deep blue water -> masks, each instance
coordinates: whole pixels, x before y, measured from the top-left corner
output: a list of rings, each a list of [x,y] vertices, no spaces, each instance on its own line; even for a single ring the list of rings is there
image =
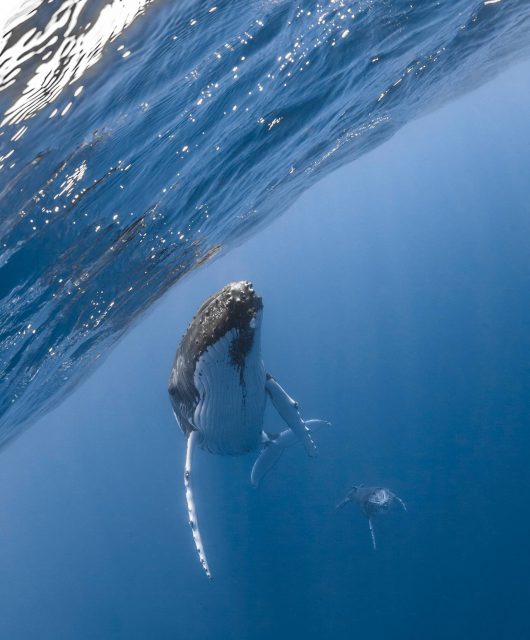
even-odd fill
[[[526,640],[530,635],[527,607],[530,599],[529,509],[530,327],[530,222],[528,201],[530,66],[519,65],[478,91],[403,129],[393,140],[314,186],[280,219],[241,247],[176,286],[122,341],[99,370],[67,400],[2,451],[0,515],[0,637],[21,639],[171,639],[360,638],[422,640]],[[225,459],[203,453],[195,459],[197,502],[214,581],[207,581],[197,561],[186,519],[182,482],[184,439],[173,419],[166,391],[167,377],[178,340],[201,300],[227,281],[250,277],[265,300],[263,353],[267,366],[300,402],[304,415],[329,417],[334,427],[317,435],[320,457],[310,461],[299,447],[288,451],[257,492],[248,483],[253,456]],[[407,501],[407,515],[396,509],[376,521],[379,549],[373,553],[365,520],[354,510],[334,514],[334,504],[353,483],[386,484]],[[278,424],[271,412],[267,425]]]
[[[303,123],[266,143],[240,121],[219,120],[219,108],[245,92],[226,72],[208,118],[210,146],[222,139],[234,153],[251,144],[250,157],[214,162],[200,145],[183,158],[169,155],[170,139],[152,140],[158,129],[199,135],[183,115],[198,82],[213,76],[213,65],[186,81],[185,61],[208,61],[213,41],[224,43],[255,15],[272,19],[246,80],[272,67],[275,49],[290,43],[299,27],[311,42],[318,41],[309,16],[297,17],[295,5],[279,2],[221,4],[213,14],[193,3],[152,3],[83,75],[83,92],[61,120],[47,117],[78,85],[67,86],[24,125],[29,127],[0,173],[5,243],[0,282],[8,293],[1,306],[2,352],[6,367],[0,403],[21,395],[2,419],[5,438],[32,417],[34,425],[2,450],[0,465],[0,638],[19,640],[269,639],[526,640],[530,637],[529,467],[530,375],[530,128],[530,63],[523,62],[495,75],[522,55],[528,24],[526,4],[504,1],[494,4],[460,3],[404,4],[394,2],[354,5],[374,49],[394,51],[371,79],[359,65],[366,53],[346,38],[336,46],[354,47],[354,53],[334,58],[329,40],[314,50],[321,71],[292,89],[268,86],[248,108],[273,114],[308,95],[326,95],[311,111],[296,112]],[[263,354],[267,367],[300,403],[304,416],[329,418],[334,427],[316,434],[320,457],[311,461],[299,446],[289,450],[257,491],[248,482],[254,455],[225,459],[199,452],[194,465],[199,518],[214,579],[209,583],[198,564],[186,518],[182,479],[184,439],[173,418],[165,387],[177,343],[200,302],[227,281],[251,278],[264,301]],[[355,131],[375,115],[370,86],[378,93],[393,71],[443,42],[453,43],[452,64],[433,60],[427,71],[411,70],[408,89],[393,98],[384,130],[364,129],[314,171],[305,170],[336,146],[340,130]],[[379,548],[374,554],[365,520],[354,508],[335,514],[334,505],[353,484],[386,484],[407,502],[407,514],[396,508],[375,521]],[[86,160],[86,169],[62,204],[124,157],[133,167],[122,175],[111,173],[47,224],[26,224],[44,211],[72,170]],[[229,247],[274,216],[276,220],[235,249],[184,278],[136,323],[90,378],[94,363],[141,312],[217,243]],[[212,221],[186,231],[182,254],[169,238],[193,217],[189,203],[213,170],[218,179],[212,189]],[[111,216],[133,209],[126,248],[111,256],[109,249],[128,225],[117,226]],[[389,135],[410,119],[489,78],[489,83]],[[197,35],[176,17],[211,19],[220,18]],[[260,203],[252,223],[241,217],[241,201]],[[158,233],[171,249],[149,254]],[[156,201],[165,218],[140,217]],[[290,164],[305,168],[292,179],[279,179]],[[65,399],[66,378],[83,382]],[[270,410],[266,424],[275,431],[279,421]],[[98,324],[85,330],[90,306]],[[105,132],[95,145],[90,141],[94,127]],[[22,94],[15,83],[0,96]],[[45,416],[39,414],[60,398],[63,402]],[[171,192],[177,170],[186,178]],[[75,279],[85,268],[89,274],[80,286]],[[282,132],[285,118],[266,135]],[[95,292],[105,300],[97,310]]]
[[[300,193],[335,168],[359,157],[393,135],[403,124],[480,84],[525,55],[530,41],[530,14],[527,1],[411,0],[337,0],[294,2],[283,0],[227,0],[220,2],[126,0],[29,1],[3,4],[0,64],[0,190],[2,206],[0,258],[0,440],[6,440],[72,389],[143,311],[181,277],[285,211]]]

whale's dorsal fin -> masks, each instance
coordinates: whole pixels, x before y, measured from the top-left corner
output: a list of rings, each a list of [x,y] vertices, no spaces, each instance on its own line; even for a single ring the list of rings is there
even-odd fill
[[[185,465],[184,472],[184,481],[189,523],[192,530],[193,537],[200,562],[208,578],[212,579],[204,549],[200,532],[193,493],[191,477],[192,458],[193,450],[199,436],[198,431],[193,431],[187,436]]]

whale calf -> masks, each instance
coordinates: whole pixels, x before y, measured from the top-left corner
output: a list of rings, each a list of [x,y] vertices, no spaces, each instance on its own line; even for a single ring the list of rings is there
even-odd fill
[[[189,521],[200,562],[209,579],[211,575],[200,532],[192,486],[192,456],[194,449],[198,447],[217,455],[240,455],[260,450],[251,474],[252,485],[256,485],[277,461],[286,447],[297,442],[302,443],[308,455],[315,456],[317,452],[311,431],[330,423],[320,420],[302,420],[298,404],[265,369],[261,355],[261,330],[263,303],[249,281],[229,283],[202,304],[179,344],[170,375],[168,390],[175,417],[186,438],[186,452],[184,470],[184,481]],[[266,433],[263,428],[264,413],[267,400],[271,401],[288,428],[276,435]]]
[[[395,501],[399,502],[404,510],[407,510],[404,501],[388,489],[383,487],[366,487],[359,485],[352,488],[345,497],[336,505],[336,509],[340,509],[350,502],[356,503],[367,518],[371,535],[373,548],[377,549],[374,529],[372,519],[378,513],[387,511],[391,504]]]

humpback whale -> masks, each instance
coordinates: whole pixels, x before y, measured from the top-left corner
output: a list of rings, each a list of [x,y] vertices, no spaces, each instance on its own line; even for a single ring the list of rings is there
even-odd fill
[[[251,482],[255,487],[278,460],[286,446],[301,442],[309,456],[315,456],[317,452],[311,431],[330,423],[320,420],[302,420],[298,404],[265,369],[261,356],[261,330],[263,303],[249,281],[229,283],[202,304],[179,344],[170,375],[168,390],[175,417],[186,438],[186,450],[184,470],[184,482],[189,521],[200,562],[207,576],[212,578],[199,527],[192,485],[192,453],[198,447],[217,455],[240,455],[255,451],[260,451],[251,473]],[[271,402],[288,428],[278,434],[267,434],[263,428],[264,413],[267,399]]]
[[[388,489],[383,487],[366,487],[359,485],[352,488],[345,497],[336,505],[336,509],[340,509],[350,502],[355,502],[367,518],[371,535],[373,548],[376,550],[376,542],[372,519],[378,513],[387,511],[391,504],[395,501],[399,502],[404,510],[407,510],[404,501]]]

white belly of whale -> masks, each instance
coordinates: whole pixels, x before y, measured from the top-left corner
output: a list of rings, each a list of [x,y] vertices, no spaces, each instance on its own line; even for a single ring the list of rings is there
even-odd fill
[[[224,455],[240,455],[256,449],[260,446],[266,398],[265,385],[265,371],[261,359],[259,329],[254,337],[252,348],[246,355],[243,369],[234,364],[231,354],[232,343],[237,337],[237,330],[233,329],[208,348],[198,359],[194,374],[194,383],[199,395],[199,401],[195,410],[193,423],[200,436],[200,446],[213,453]]]

